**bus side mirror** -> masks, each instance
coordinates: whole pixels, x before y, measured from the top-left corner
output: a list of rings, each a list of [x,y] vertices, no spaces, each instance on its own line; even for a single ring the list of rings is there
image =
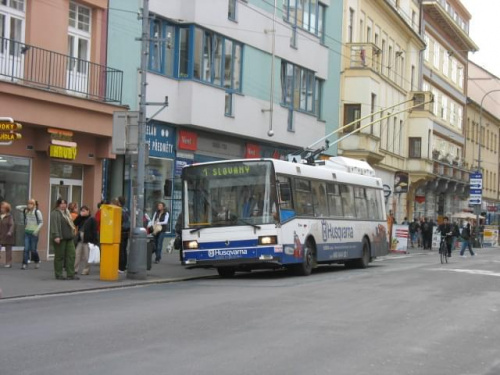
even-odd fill
[[[279,188],[281,202],[287,202],[291,201],[291,193],[290,184],[288,183],[280,183]]]

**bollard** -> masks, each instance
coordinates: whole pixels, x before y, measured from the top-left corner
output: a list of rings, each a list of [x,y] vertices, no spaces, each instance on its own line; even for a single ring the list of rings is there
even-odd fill
[[[142,280],[146,279],[147,249],[147,233],[145,228],[137,227],[133,229],[131,240],[129,256],[128,261],[127,278],[131,279]]]
[[[100,280],[107,281],[114,281],[118,280],[119,254],[121,238],[121,207],[113,205],[101,205],[101,212],[100,239],[101,245],[100,276]]]

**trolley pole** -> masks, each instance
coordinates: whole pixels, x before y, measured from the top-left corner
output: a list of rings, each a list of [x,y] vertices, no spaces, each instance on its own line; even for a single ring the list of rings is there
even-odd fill
[[[136,170],[137,168],[137,174],[134,186],[135,212],[136,215],[134,227],[132,231],[131,242],[128,264],[127,278],[132,279],[146,279],[147,243],[147,234],[145,229],[142,224],[144,215],[144,203],[146,156],[146,110],[147,106],[146,101],[147,72],[148,56],[149,24],[149,0],[143,0],[142,11],[142,21],[141,48],[139,109],[138,130],[138,152]]]

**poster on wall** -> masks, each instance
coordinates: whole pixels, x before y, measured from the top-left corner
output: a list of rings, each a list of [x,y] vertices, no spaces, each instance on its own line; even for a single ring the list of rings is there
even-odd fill
[[[483,242],[483,246],[486,247],[497,247],[498,245],[498,240],[499,232],[496,226],[486,226],[484,230]]]
[[[407,253],[408,251],[409,225],[393,225],[393,234],[391,246],[391,252],[402,253]]]

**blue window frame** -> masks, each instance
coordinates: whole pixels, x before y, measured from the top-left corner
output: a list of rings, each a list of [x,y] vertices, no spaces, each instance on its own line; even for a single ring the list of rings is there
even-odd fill
[[[241,92],[242,86],[242,76],[243,44],[237,42],[222,35],[194,25],[178,25],[156,18],[151,22],[150,33],[151,40],[149,47],[149,70],[155,72],[179,79],[190,79],[208,83],[224,89],[228,92]]]
[[[322,80],[316,78],[314,72],[293,64],[286,61],[282,61],[281,66],[281,79],[282,93],[281,104],[291,110],[295,110],[315,115],[320,118],[322,91]]]
[[[324,36],[325,18],[326,6],[317,0],[283,0],[283,19],[296,27],[300,28],[316,35],[323,41]],[[294,40],[292,40],[291,45],[295,46]]]

